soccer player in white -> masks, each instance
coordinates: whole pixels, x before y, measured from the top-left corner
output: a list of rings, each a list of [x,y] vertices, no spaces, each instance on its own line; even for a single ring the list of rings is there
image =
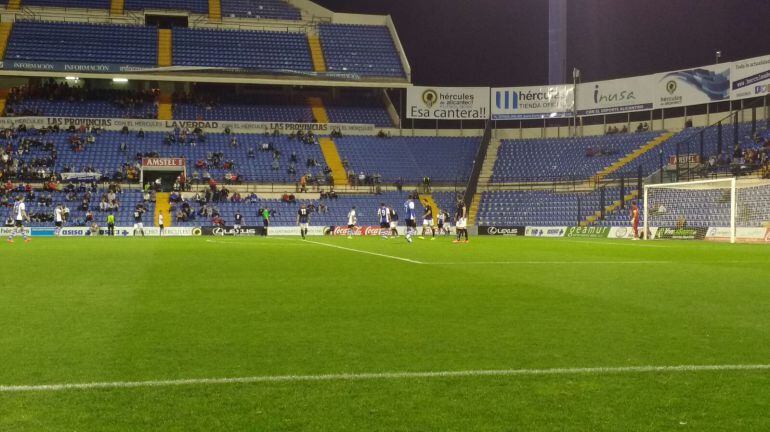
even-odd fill
[[[9,243],[14,243],[14,237],[20,233],[23,237],[26,244],[30,240],[27,236],[24,226],[24,221],[30,222],[29,214],[27,214],[23,196],[18,196],[13,208],[14,228],[8,238]]]
[[[357,207],[353,206],[348,214],[348,238],[351,239],[355,228],[357,223],[357,219],[356,208]]]
[[[56,236],[60,236],[63,223],[63,209],[61,204],[57,205],[54,212],[55,228],[55,234]]]
[[[163,213],[159,213],[158,218],[159,231],[159,235],[162,236],[164,235],[164,217]]]
[[[440,209],[439,208],[437,219],[438,234],[440,235],[444,234],[448,234],[449,231],[447,225],[447,215],[445,211]]]

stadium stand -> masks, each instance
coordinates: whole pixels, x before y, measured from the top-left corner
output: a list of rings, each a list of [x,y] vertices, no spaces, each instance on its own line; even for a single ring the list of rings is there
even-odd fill
[[[226,224],[232,224],[237,210],[242,213],[246,225],[261,225],[261,219],[256,215],[259,209],[267,208],[274,211],[270,224],[276,226],[295,226],[297,211],[303,203],[311,209],[311,220],[313,225],[330,226],[347,226],[347,214],[354,205],[357,209],[359,226],[379,226],[376,211],[382,202],[396,210],[399,214],[403,213],[403,205],[411,193],[403,192],[385,192],[379,195],[341,195],[336,198],[322,198],[310,200],[296,200],[292,202],[281,199],[265,199],[255,195],[248,195],[237,197],[230,195],[223,201],[212,201],[206,204],[196,203],[195,197],[172,204],[172,213],[175,217],[174,223],[178,226],[199,226],[202,220],[206,222],[215,214],[220,215]],[[184,202],[196,210],[193,220],[178,220],[176,217]],[[414,200],[419,215],[424,209],[419,200]]]
[[[101,210],[100,202],[111,196],[109,190],[92,188],[91,185],[72,185],[60,191],[56,191],[27,189],[23,186],[8,192],[0,193],[0,205],[4,208],[10,206],[15,196],[25,196],[25,200],[31,220],[29,226],[38,227],[53,226],[53,215],[55,207],[59,204],[66,206],[69,210],[69,221],[68,226],[83,226],[90,225],[86,217],[88,212],[92,212],[93,220],[103,226],[108,210]],[[114,198],[117,205],[113,209],[117,226],[133,226],[132,213],[137,204],[144,203],[141,191],[130,190],[115,193]],[[151,207],[153,203],[146,203]]]
[[[328,70],[330,72],[358,74],[362,76],[403,78],[405,74],[401,61],[388,28],[384,26],[360,25],[322,24],[318,27]]]
[[[361,172],[379,174],[384,182],[393,183],[399,181],[403,183],[415,184],[420,183],[425,176],[429,177],[434,183],[465,184],[469,177],[479,142],[478,138],[401,137],[383,138],[367,136],[350,137],[335,138],[336,144],[349,172],[357,174]]]
[[[79,87],[70,87],[49,82],[39,87],[31,87],[15,88],[9,93],[5,111],[7,116],[38,116],[104,118],[136,118],[153,119],[157,117],[156,95],[154,91],[138,91],[107,89],[97,89],[91,90]]]
[[[507,191],[483,192],[476,222],[480,225],[523,226],[574,226],[583,221],[587,215],[600,210],[600,191],[596,190],[588,193],[541,191]],[[607,188],[605,193],[610,195],[619,193],[615,188]]]
[[[670,227],[675,227],[683,221],[688,227],[730,227],[730,195],[721,189],[705,190],[665,190],[666,202],[676,203],[676,209],[667,209],[653,198],[650,203],[650,216],[653,226]],[[770,218],[770,210],[767,205],[770,200],[770,189],[766,186],[756,186],[737,189],[737,216],[736,223],[742,227],[763,227]],[[628,226],[629,222],[628,210],[616,210],[606,215],[605,219],[596,223],[601,226]],[[638,203],[641,213],[645,208],[641,199]]]
[[[522,140],[504,140],[499,150],[491,181],[497,183],[535,181],[550,181],[558,179],[588,179],[618,159],[638,148],[658,136],[656,132],[634,134],[558,139]]]
[[[216,120],[268,122],[301,122],[306,123],[313,122],[313,116],[310,107],[303,103],[290,103],[286,97],[265,95],[237,95],[223,91],[219,95],[208,93],[199,93],[194,96],[185,94],[174,94],[174,118],[188,120]],[[227,101],[237,100],[237,103]]]
[[[661,146],[658,151],[646,153],[634,161],[634,167],[642,166],[642,173],[646,176],[659,170],[662,158],[664,166],[671,156],[691,154],[701,155],[700,134],[703,133],[703,156],[704,168],[707,172],[728,171],[733,159],[731,147],[733,131],[728,132],[727,127],[723,132],[723,140],[721,154],[719,148],[718,128],[712,127],[708,128],[687,128]],[[751,125],[747,123],[740,123],[738,135],[741,149],[758,149],[762,146],[751,135]],[[767,129],[763,128],[757,131],[760,142],[770,138],[770,133]],[[713,158],[713,165],[707,162]]]
[[[378,127],[392,127],[393,123],[391,118],[382,102],[373,97],[365,97],[347,96],[333,101],[326,101],[325,105],[329,120],[333,123],[372,124]]]
[[[173,32],[173,64],[180,66],[202,66],[253,70],[278,73],[307,72],[314,71],[306,36],[302,33],[261,31],[242,31],[176,28]]]
[[[282,0],[221,0],[222,14],[228,17],[238,17],[287,20],[301,20],[302,18],[300,11]]]
[[[188,141],[184,146],[177,143],[164,144],[165,134],[147,132],[142,139],[134,132],[125,135],[118,132],[104,132],[98,139],[98,144],[87,146],[82,150],[77,152],[66,150],[60,152],[57,169],[69,168],[75,170],[90,168],[113,177],[118,173],[125,175],[128,168],[135,163],[137,154],[156,154],[161,157],[185,157],[188,162],[188,174],[190,179],[204,181],[211,178],[219,182],[227,181],[227,174],[235,175],[237,179],[231,182],[258,182],[269,183],[273,182],[290,183],[297,182],[303,174],[309,173],[313,174],[312,178],[324,178],[322,163],[323,157],[317,145],[308,145],[286,136],[272,137],[265,137],[261,135],[223,134],[210,134],[205,137],[205,143],[197,139],[195,144]],[[267,144],[281,153],[274,168],[275,153],[273,150],[260,150],[261,144]],[[295,174],[289,174],[291,153],[296,153]],[[68,135],[64,134],[64,138],[56,137],[57,144],[61,146]],[[124,142],[127,147],[125,151],[118,151]],[[232,143],[233,137],[238,140],[236,148]],[[308,160],[317,162],[308,167]]]
[[[208,14],[209,5],[207,0],[186,0],[182,1],[178,0],[125,0],[125,10],[132,10],[160,9],[165,10],[180,10],[200,14]]]
[[[155,66],[157,62],[157,54],[158,32],[156,28],[139,26],[104,24],[91,24],[33,21],[16,21],[13,26],[5,56],[6,60],[23,60],[121,64]]]
[[[54,7],[63,8],[77,8],[100,9],[108,9],[110,6],[110,0],[23,0],[24,6]]]
[[[218,88],[198,91],[189,94],[177,92],[174,96],[174,118],[191,120],[195,119],[206,120],[291,122],[301,122],[305,123],[322,122],[313,113],[312,108],[305,96],[297,95],[293,99],[281,94],[238,94],[233,89]],[[338,102],[325,106],[329,121],[333,123],[373,124],[379,127],[392,127],[392,122],[383,103],[375,98],[351,95],[340,98]]]

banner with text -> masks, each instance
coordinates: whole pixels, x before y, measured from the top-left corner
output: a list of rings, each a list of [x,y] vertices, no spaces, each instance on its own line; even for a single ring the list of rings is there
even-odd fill
[[[574,227],[569,227],[566,231],[565,237],[572,238],[607,238],[610,231],[610,227],[584,226],[572,226]]]
[[[770,55],[745,60],[737,61],[732,63],[731,77],[732,81],[731,86],[731,99],[735,100],[766,95],[770,92]]]
[[[525,236],[530,237],[564,237],[567,227],[537,227],[527,226],[525,232]]]
[[[661,73],[655,76],[654,108],[658,109],[688,106],[726,100],[730,98],[730,80],[731,64],[721,64],[692,69]]]
[[[525,236],[526,227],[522,226],[478,226],[478,235],[501,236]]]
[[[415,86],[407,89],[407,118],[416,119],[443,120],[484,120],[489,118],[489,87],[427,87]]]
[[[653,106],[655,83],[655,75],[650,75],[630,78],[586,83],[577,86],[577,114],[581,116],[600,115],[626,112],[650,110]]]
[[[567,117],[572,115],[574,106],[574,85],[556,85],[554,86],[540,86],[497,88],[492,88],[492,105],[491,112],[493,120],[542,119]]]
[[[275,129],[284,134],[289,134],[301,130],[305,132],[311,131],[318,135],[327,135],[336,129],[344,134],[361,135],[374,134],[375,126],[371,124],[310,123],[252,122],[222,121],[168,120],[140,119],[81,118],[70,117],[0,117],[0,128],[14,128],[22,124],[29,128],[33,127],[38,129],[56,125],[62,128],[89,126],[111,131],[120,131],[124,126],[133,131],[143,130],[149,132],[165,132],[172,131],[176,128],[193,130],[199,128],[208,133],[221,133],[228,129],[235,133],[272,133]]]

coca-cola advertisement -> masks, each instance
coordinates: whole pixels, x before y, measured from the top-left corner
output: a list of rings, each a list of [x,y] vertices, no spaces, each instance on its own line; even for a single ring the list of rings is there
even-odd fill
[[[349,232],[348,226],[332,226],[328,227],[325,233],[327,235],[342,236],[346,236],[350,235],[355,236],[381,236],[381,228],[378,226],[357,226],[353,228],[352,232]]]

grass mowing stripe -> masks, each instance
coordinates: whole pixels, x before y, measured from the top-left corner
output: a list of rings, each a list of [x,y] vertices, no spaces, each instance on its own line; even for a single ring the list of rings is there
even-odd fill
[[[407,262],[414,264],[424,264],[423,262],[406,258],[383,254],[378,253],[369,251],[345,247],[326,243],[309,240],[305,240],[305,242],[317,245],[339,249],[354,252],[376,256]]]
[[[570,368],[525,369],[483,370],[416,372],[349,373],[343,374],[295,375],[260,376],[233,378],[208,378],[141,381],[81,383],[36,385],[0,385],[0,393],[27,392],[52,392],[72,390],[108,389],[197,385],[243,384],[258,383],[288,382],[349,381],[451,378],[503,376],[568,375],[605,375],[639,373],[669,373],[723,371],[751,371],[770,370],[770,364],[757,364],[753,365],[698,365],[652,366],[604,367]]]

